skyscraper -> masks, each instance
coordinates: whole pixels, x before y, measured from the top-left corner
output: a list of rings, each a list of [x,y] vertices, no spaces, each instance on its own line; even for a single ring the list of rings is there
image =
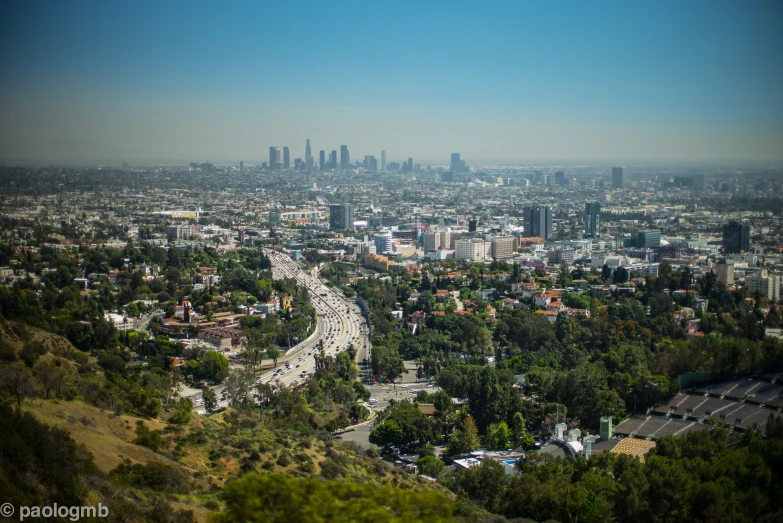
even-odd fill
[[[413,161],[412,157],[410,157],[408,158],[407,167],[407,172],[411,173],[412,171],[413,173]]]
[[[599,216],[600,218],[600,203],[597,202],[593,203],[587,203],[585,213],[585,236],[594,238],[599,235],[600,228]]]
[[[636,241],[636,248],[655,248],[660,247],[661,243],[661,235],[660,231],[642,231],[637,234]]]
[[[312,153],[309,138],[306,141],[306,149],[305,160],[306,166],[308,170],[313,170],[314,166],[314,159],[311,153]]]
[[[330,154],[329,168],[332,169],[337,169],[337,152],[336,150],[332,150]]]
[[[280,147],[271,146],[270,149],[270,162],[269,167],[271,170],[280,169],[281,161],[281,152]]]
[[[377,159],[372,155],[366,155],[364,158],[364,169],[370,172],[377,172]]]
[[[240,161],[240,173],[244,173],[244,162],[242,161]]]
[[[523,212],[524,216],[524,237],[540,237],[548,241],[552,236],[552,220],[550,208],[546,206],[536,206],[525,208]]]
[[[290,167],[290,158],[289,147],[284,145],[283,150],[283,168],[285,169],[289,169]]]
[[[625,167],[623,166],[612,167],[612,188],[623,188],[625,185]]]
[[[455,173],[459,172],[460,168],[460,153],[452,153],[450,159],[450,172]]]
[[[342,230],[353,229],[353,222],[354,206],[351,204],[342,204],[338,205],[330,205],[329,207],[330,217],[329,215],[330,229],[333,230]]]
[[[319,153],[319,168],[320,170],[324,170],[326,169],[325,152],[324,150],[320,150]]]
[[[750,225],[736,221],[732,221],[722,226],[722,243],[724,253],[739,253],[743,251],[747,252],[750,251]]]
[[[347,145],[341,145],[340,156],[340,167],[342,170],[346,170],[350,168],[350,157]]]
[[[555,184],[558,185],[566,185],[566,183],[565,172],[561,171],[557,171],[556,173],[555,171]]]

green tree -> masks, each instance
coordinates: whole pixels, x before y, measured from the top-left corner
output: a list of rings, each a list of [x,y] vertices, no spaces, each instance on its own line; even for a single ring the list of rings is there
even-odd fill
[[[507,487],[507,476],[502,465],[495,460],[485,459],[480,465],[464,469],[458,472],[456,481],[460,492],[464,492],[467,496],[479,503],[486,509],[490,511],[496,510],[498,503],[501,499]]]
[[[250,372],[240,369],[232,369],[226,382],[225,390],[228,394],[230,404],[234,407],[245,407],[252,401],[251,392],[254,385],[254,375]]]
[[[433,478],[437,478],[440,472],[444,470],[445,466],[444,462],[440,459],[433,455],[428,455],[421,458],[417,461],[417,465],[419,473]]]
[[[139,308],[136,302],[130,302],[127,306],[126,304],[125,310],[128,315],[132,317],[138,317],[140,313]]]
[[[208,351],[200,358],[199,362],[198,371],[201,378],[218,382],[222,382],[229,374],[229,365],[227,360],[224,355],[216,351]]]
[[[453,433],[447,447],[448,455],[455,456],[467,454],[480,447],[479,446],[479,432],[473,419],[470,415],[466,415],[463,419],[459,427]]]
[[[517,412],[513,414],[512,425],[512,432],[514,440],[515,445],[518,445],[521,441],[526,435],[526,425],[524,416],[521,412]]]
[[[271,346],[266,349],[266,354],[267,358],[272,359],[275,369],[279,357],[280,355],[280,350],[275,346]]]
[[[21,407],[23,399],[32,396],[35,392],[35,384],[32,373],[28,367],[16,361],[6,365],[0,366],[0,387],[7,393],[16,399],[18,407]]]
[[[388,444],[401,445],[404,440],[403,430],[397,422],[393,420],[386,420],[377,426],[371,433],[369,437],[369,441],[374,444],[380,446],[384,446]]]
[[[511,431],[505,422],[500,422],[498,423],[494,423],[489,426],[487,432],[487,446],[491,449],[499,450],[507,448],[511,437]]]
[[[218,408],[218,402],[216,394],[213,389],[209,387],[205,387],[202,393],[202,397],[204,402],[205,411],[209,414],[213,413]]]
[[[174,424],[186,424],[191,419],[193,407],[193,402],[189,399],[185,398],[180,401],[177,405],[174,412],[168,421]]]
[[[397,349],[393,347],[383,346],[375,346],[372,351],[371,364],[373,370],[373,374],[380,380],[387,382],[392,382],[405,371],[404,364]]]

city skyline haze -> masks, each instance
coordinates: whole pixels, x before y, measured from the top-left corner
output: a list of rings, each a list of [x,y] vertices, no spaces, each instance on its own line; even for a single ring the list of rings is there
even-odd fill
[[[272,146],[291,146],[291,156],[304,158],[304,140],[310,138],[314,150],[337,150],[346,143],[353,159],[388,151],[388,161],[438,162],[448,166],[451,152],[459,151],[468,164],[497,161],[736,161],[783,162],[783,31],[783,3],[770,1],[736,2],[579,3],[494,2],[479,10],[467,2],[404,2],[389,4],[291,2],[284,5],[238,2],[227,6],[198,2],[112,4],[79,1],[67,3],[7,3],[0,7],[0,68],[0,157],[3,161],[66,162],[174,162],[197,161],[261,163]]]

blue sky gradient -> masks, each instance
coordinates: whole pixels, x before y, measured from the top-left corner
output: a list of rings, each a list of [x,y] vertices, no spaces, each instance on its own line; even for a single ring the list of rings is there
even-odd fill
[[[118,154],[132,160],[263,160],[269,145],[290,145],[297,156],[311,137],[314,149],[337,149],[346,142],[355,156],[389,150],[390,159],[410,156],[435,161],[457,150],[474,159],[585,160],[782,161],[783,149],[783,3],[779,1],[690,1],[682,2],[230,2],[143,2],[55,1],[7,2],[0,6],[0,139],[2,157],[55,157],[69,143],[84,156]]]

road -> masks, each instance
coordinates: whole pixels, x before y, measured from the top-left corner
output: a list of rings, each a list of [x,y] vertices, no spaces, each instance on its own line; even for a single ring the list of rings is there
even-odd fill
[[[314,373],[319,341],[323,341],[326,354],[334,357],[341,351],[347,350],[352,343],[357,352],[357,361],[361,369],[368,368],[364,358],[369,356],[368,329],[357,305],[347,300],[340,291],[326,287],[317,277],[318,271],[313,271],[315,277],[303,271],[285,254],[265,249],[265,253],[272,262],[273,278],[294,278],[298,284],[307,288],[311,304],[316,310],[316,329],[308,338],[293,347],[278,359],[276,368],[263,370],[256,379],[256,383],[270,383],[274,386],[295,386],[305,381],[307,377]],[[196,411],[205,414],[200,390],[187,388],[183,395],[191,398],[196,404]],[[228,406],[227,399],[222,396],[225,385],[219,385],[213,388],[218,397],[220,407]]]
[[[357,359],[361,361],[368,354],[369,344],[367,327],[357,305],[347,300],[340,291],[327,287],[317,278],[303,271],[285,254],[265,249],[265,254],[272,260],[274,278],[295,278],[298,284],[307,288],[312,306],[317,310],[316,331],[308,338],[289,350],[286,354],[278,360],[278,368],[265,371],[259,377],[257,381],[290,386],[299,384],[314,372],[318,344],[322,341],[327,355],[334,356],[347,349],[351,344],[357,349]]]

